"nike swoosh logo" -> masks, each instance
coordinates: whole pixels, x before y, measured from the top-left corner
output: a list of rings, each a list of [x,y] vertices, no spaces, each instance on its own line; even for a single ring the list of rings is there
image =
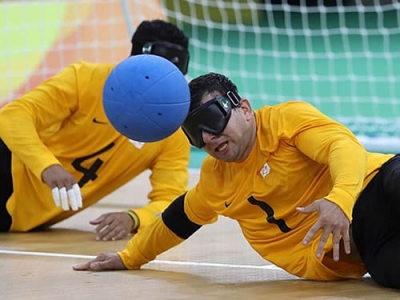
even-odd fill
[[[232,202],[227,203],[229,202],[225,202],[225,207],[228,208],[231,204]]]
[[[97,124],[101,124],[105,125],[109,123],[106,122],[103,122],[96,119],[98,118],[93,118],[92,122]]]

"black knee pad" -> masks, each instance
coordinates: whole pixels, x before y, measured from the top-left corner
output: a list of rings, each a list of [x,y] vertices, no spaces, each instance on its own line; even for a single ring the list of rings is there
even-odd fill
[[[371,277],[374,281],[381,285],[385,287],[391,288],[400,289],[400,235],[394,236],[388,241],[381,245],[381,247],[374,253],[369,253],[369,255],[365,257],[364,262]]]

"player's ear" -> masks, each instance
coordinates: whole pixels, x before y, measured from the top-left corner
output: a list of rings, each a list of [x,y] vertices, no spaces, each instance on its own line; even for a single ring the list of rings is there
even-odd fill
[[[249,100],[245,98],[242,98],[240,103],[240,107],[242,111],[246,116],[248,115],[249,117],[252,116],[252,110]]]

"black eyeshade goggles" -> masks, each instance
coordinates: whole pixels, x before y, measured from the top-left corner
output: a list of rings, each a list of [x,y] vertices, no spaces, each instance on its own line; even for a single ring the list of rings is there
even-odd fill
[[[192,145],[198,148],[203,148],[205,145],[202,136],[203,131],[217,135],[221,134],[224,130],[231,116],[232,109],[240,106],[241,97],[236,92],[232,91],[228,91],[225,96],[220,96],[210,100],[191,111],[188,115],[182,126],[184,132]]]
[[[187,74],[189,61],[189,52],[183,47],[177,44],[161,41],[154,42],[149,42],[144,45],[142,50],[143,54],[150,54],[157,55],[163,57],[167,59],[176,65],[181,71],[185,75]]]

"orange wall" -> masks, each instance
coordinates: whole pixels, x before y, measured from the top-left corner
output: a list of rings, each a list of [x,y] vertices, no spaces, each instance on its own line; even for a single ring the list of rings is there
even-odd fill
[[[30,26],[38,28],[38,24],[30,24],[39,21],[41,25],[46,24],[46,18],[50,18],[52,10],[62,13],[63,19],[56,25],[49,24],[43,30],[47,33],[52,30],[58,31],[53,35],[45,34],[39,30],[29,31],[29,39],[35,41],[53,36],[54,39],[46,49],[34,57],[35,61],[22,66],[24,77],[19,80],[13,76],[8,76],[6,89],[0,90],[0,105],[17,97],[35,86],[67,65],[80,60],[99,62],[119,61],[128,56],[130,52],[130,40],[129,25],[134,29],[143,19],[152,19],[163,18],[158,0],[127,0],[129,10],[128,15],[131,20],[131,24],[125,19],[124,8],[119,0],[105,0],[74,2],[66,1],[50,1],[34,3],[30,1],[8,2],[0,2],[0,8],[3,12],[5,21],[0,21],[12,31],[3,38],[11,45],[20,42],[11,39],[24,38],[24,34],[16,34],[15,30],[27,30]],[[12,13],[19,14],[24,10],[28,11],[33,4],[37,10],[40,4],[44,13],[40,20],[33,21],[28,18],[19,18],[8,15]],[[0,70],[2,74],[17,72],[13,67],[12,60],[20,60],[21,56],[10,56],[7,63],[0,65]],[[30,49],[30,45],[26,43],[22,52],[29,53],[38,51],[36,46]],[[22,50],[20,49],[6,49],[0,46],[0,55]],[[20,24],[21,20],[27,24]],[[35,36],[31,36],[33,31]]]

